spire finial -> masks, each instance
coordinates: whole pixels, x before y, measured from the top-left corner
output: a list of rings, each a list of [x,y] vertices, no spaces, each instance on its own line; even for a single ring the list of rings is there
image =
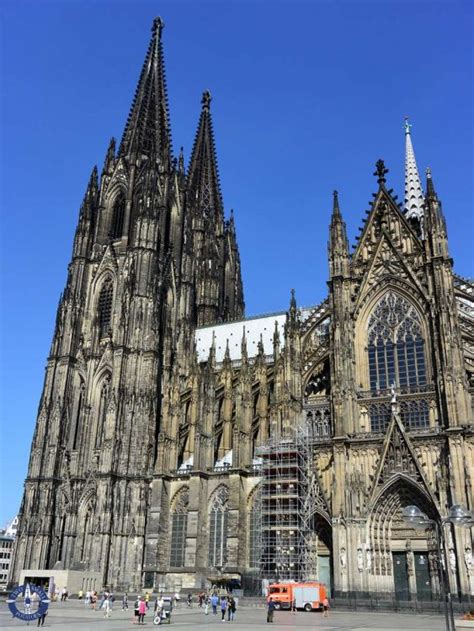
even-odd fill
[[[157,34],[159,40],[161,37],[162,31],[165,25],[164,20],[159,16],[153,20],[152,31],[153,34]]]
[[[386,181],[385,176],[388,172],[388,170],[385,166],[384,160],[380,159],[376,162],[376,170],[373,175],[377,176],[377,180],[380,185],[385,184]]]
[[[405,134],[410,134],[410,128],[413,126],[409,122],[408,116],[405,116],[404,122]]]
[[[210,109],[210,105],[212,98],[212,96],[209,90],[205,90],[202,95],[201,102],[203,110],[205,109],[208,110]]]
[[[333,215],[337,215],[340,216],[340,210],[338,196],[338,191],[334,189],[333,194]]]

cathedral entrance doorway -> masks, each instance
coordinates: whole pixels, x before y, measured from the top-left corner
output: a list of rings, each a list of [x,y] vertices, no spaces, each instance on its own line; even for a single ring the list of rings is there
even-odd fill
[[[407,552],[393,552],[393,569],[395,592],[396,600],[405,601],[410,599],[409,578],[408,573],[407,556]]]
[[[403,476],[398,476],[380,495],[375,505],[369,522],[370,552],[372,560],[370,570],[370,591],[393,593],[397,601],[422,600],[431,600],[434,594],[439,594],[439,584],[435,550],[436,546],[431,532],[416,530],[406,524],[402,514],[405,507],[414,504],[421,507],[423,511],[433,519],[436,515],[436,509],[425,492],[419,486]]]
[[[314,563],[315,571],[313,572],[314,576],[307,577],[318,581],[325,584],[327,589],[328,594],[332,594],[333,578],[332,547],[332,537],[331,528],[326,518],[316,513],[312,518],[313,548]]]

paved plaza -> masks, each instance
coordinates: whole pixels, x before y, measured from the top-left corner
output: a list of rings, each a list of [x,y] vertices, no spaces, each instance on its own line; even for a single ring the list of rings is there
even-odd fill
[[[321,613],[315,612],[309,613],[299,612],[295,615],[288,612],[275,612],[274,624],[270,625],[266,623],[266,613],[263,607],[238,608],[235,622],[224,622],[236,631],[272,629],[272,631],[287,631],[291,629],[323,629],[327,631],[402,631],[444,631],[444,619],[437,615],[340,611],[331,611],[329,618],[323,618]],[[105,619],[101,611],[92,611],[76,601],[69,601],[65,603],[52,603],[44,627],[59,631],[84,631],[101,630],[114,631],[137,628],[132,622],[133,611],[122,612],[118,603],[109,620]],[[162,628],[186,629],[200,631],[208,630],[209,626],[217,627],[222,626],[220,616],[206,615],[196,606],[190,609],[182,607],[174,611],[171,625]],[[0,605],[0,629],[7,631],[27,626],[25,622],[12,618],[4,601]],[[150,629],[157,628],[152,622],[152,613],[145,617],[145,626]],[[36,627],[36,621],[29,626]]]

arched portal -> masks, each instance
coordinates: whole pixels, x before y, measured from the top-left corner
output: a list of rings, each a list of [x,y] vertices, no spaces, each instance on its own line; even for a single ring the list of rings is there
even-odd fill
[[[432,531],[414,529],[405,522],[402,514],[405,507],[409,505],[417,505],[430,519],[435,519],[437,515],[436,509],[428,495],[414,483],[403,475],[399,475],[382,490],[373,508],[368,524],[368,543],[366,551],[366,566],[370,577],[371,591],[388,592],[395,595],[396,599],[401,601],[414,599],[423,600],[431,600],[434,594],[439,593],[439,589],[436,544]]]
[[[308,578],[320,581],[326,585],[328,593],[332,594],[333,580],[333,553],[332,530],[328,517],[316,511],[312,516],[309,523],[310,526],[309,539],[307,547],[309,559],[309,563],[307,568]]]

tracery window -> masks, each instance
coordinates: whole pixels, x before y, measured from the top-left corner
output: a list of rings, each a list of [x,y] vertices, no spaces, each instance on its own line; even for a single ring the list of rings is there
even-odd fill
[[[113,282],[109,277],[103,284],[99,294],[98,305],[98,315],[99,331],[100,337],[104,337],[108,333],[110,326],[112,313],[113,293]]]
[[[220,487],[214,496],[210,509],[209,520],[209,567],[222,567],[226,565],[227,561],[227,539],[228,517],[228,489],[225,487]]]
[[[424,350],[424,343],[420,316],[412,304],[396,293],[388,292],[379,302],[370,317],[368,325],[368,351],[370,388],[372,392],[388,389],[393,385],[402,389],[426,384],[426,374]]]
[[[97,421],[97,428],[95,440],[95,447],[96,449],[100,447],[102,443],[105,426],[108,403],[110,387],[110,377],[108,374],[104,379],[101,386],[100,392],[100,396],[98,408]]]
[[[181,490],[175,502],[171,517],[171,536],[170,559],[170,567],[175,568],[180,568],[185,566],[185,553],[187,529],[187,524],[189,497],[188,489],[186,488]]]
[[[112,220],[110,234],[111,239],[117,239],[122,237],[125,212],[125,198],[123,194],[120,194],[115,201],[113,207],[112,216]]]

